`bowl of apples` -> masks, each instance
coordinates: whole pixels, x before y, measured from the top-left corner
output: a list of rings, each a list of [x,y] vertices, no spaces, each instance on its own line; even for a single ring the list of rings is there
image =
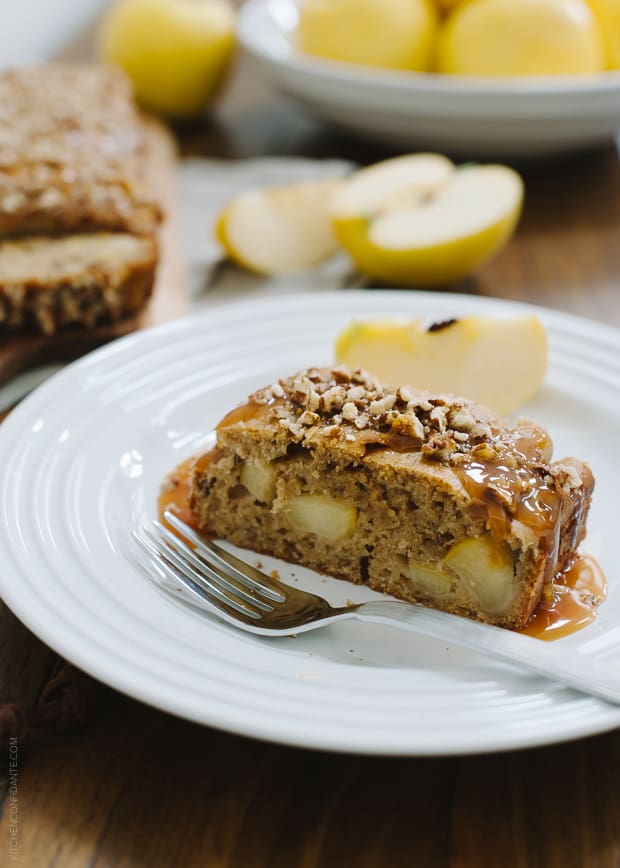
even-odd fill
[[[238,38],[275,88],[314,115],[352,133],[400,148],[432,148],[460,155],[519,157],[573,151],[610,143],[620,127],[620,0],[249,0],[239,12]]]

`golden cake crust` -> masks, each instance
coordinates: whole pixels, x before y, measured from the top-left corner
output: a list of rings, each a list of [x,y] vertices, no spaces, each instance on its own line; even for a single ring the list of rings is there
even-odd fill
[[[150,192],[144,176],[145,143],[142,124],[133,104],[129,81],[120,70],[100,66],[51,64],[4,72],[0,76],[0,236],[112,230],[148,235],[154,232],[162,216],[159,206]]]

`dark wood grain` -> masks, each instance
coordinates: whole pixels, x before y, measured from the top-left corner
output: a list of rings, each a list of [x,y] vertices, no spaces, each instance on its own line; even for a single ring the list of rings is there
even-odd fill
[[[95,718],[83,731],[51,740],[20,758],[19,781],[20,814],[18,864],[40,868],[131,868],[135,866],[199,868],[384,868],[620,868],[620,732],[531,751],[452,759],[387,759],[338,756],[273,746],[236,737],[178,720],[105,688]],[[452,289],[540,303],[620,325],[620,163],[612,145],[603,150],[557,161],[521,166],[528,194],[522,223],[513,243],[479,275]],[[327,131],[273,98],[242,67],[217,115],[178,133],[185,152],[232,158],[270,153],[345,157],[363,162],[385,156],[388,152]],[[3,635],[3,645],[14,659],[23,657],[12,687],[33,694],[49,660],[46,649],[14,623]],[[8,803],[6,798],[0,824],[0,865],[3,861],[8,833]]]
[[[20,842],[22,864],[36,866],[167,866],[241,868],[326,868],[390,866],[481,868],[618,868],[620,861],[620,817],[617,784],[620,774],[620,739],[614,734],[545,749],[458,759],[395,759],[336,756],[262,744],[202,728],[149,709],[110,691],[102,705],[100,717],[86,730],[41,747],[27,757],[20,778],[20,797],[25,807]]]

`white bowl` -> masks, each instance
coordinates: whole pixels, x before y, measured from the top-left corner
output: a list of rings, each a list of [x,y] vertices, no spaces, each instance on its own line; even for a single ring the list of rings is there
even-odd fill
[[[611,142],[620,126],[620,71],[587,76],[508,79],[463,77],[386,70],[329,61],[300,52],[295,46],[294,32],[297,25],[299,0],[248,0],[240,12],[238,30],[239,40],[277,90],[301,104],[310,113],[351,132],[398,147],[439,149],[466,155],[530,156],[578,150]]]
[[[52,58],[66,46],[74,38],[94,22],[96,18],[108,4],[109,0],[35,0],[22,0],[18,3],[11,3],[6,0],[0,0],[0,70]]]

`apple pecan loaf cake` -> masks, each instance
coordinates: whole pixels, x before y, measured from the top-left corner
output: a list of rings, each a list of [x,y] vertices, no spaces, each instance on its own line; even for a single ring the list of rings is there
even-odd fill
[[[52,240],[37,237],[6,241],[0,244],[0,323],[10,330],[32,330],[48,334],[73,326],[92,327],[106,319],[115,321],[136,313],[150,294],[153,282],[153,264],[156,258],[156,246],[153,238],[133,236],[123,233],[99,233],[88,235],[72,235]]]
[[[160,207],[150,190],[145,172],[146,148],[143,124],[134,106],[129,80],[117,69],[94,66],[50,64],[0,73],[0,331],[32,329],[49,334],[68,325],[92,326],[103,320],[114,320],[146,303],[152,289],[157,261],[156,229],[161,219]],[[124,285],[131,287],[131,298],[124,303],[118,299]],[[136,305],[138,283],[142,290],[140,305]],[[70,235],[71,244],[58,239]],[[81,261],[81,272],[73,267]],[[74,313],[67,317],[68,305]],[[19,260],[19,275],[14,274]]]
[[[130,82],[122,72],[112,67],[52,64],[8,71],[0,75],[0,236],[112,230],[141,235],[153,234],[160,218],[159,208],[149,189],[144,173],[145,143],[143,129],[133,102]]]
[[[551,463],[552,444],[546,430],[525,420],[512,427],[481,407],[463,399],[383,386],[363,371],[340,368],[308,370],[254,393],[246,404],[232,411],[217,427],[217,447],[197,460],[193,470],[190,504],[195,523],[205,533],[394,595],[512,629],[524,626],[554,576],[568,566],[583,536],[594,482],[589,466],[574,458]]]

